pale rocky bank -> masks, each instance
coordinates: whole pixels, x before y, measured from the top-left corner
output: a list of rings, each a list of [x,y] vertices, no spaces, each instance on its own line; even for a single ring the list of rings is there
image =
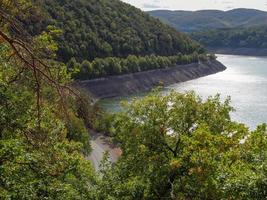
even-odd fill
[[[176,83],[183,82],[205,76],[219,72],[225,70],[226,68],[223,64],[216,60],[204,62],[196,63],[184,65],[178,65],[174,67],[169,68],[146,71],[130,74],[115,76],[113,76],[97,79],[76,82],[79,87],[90,93],[94,98],[99,99],[116,97],[121,96],[125,96],[141,92],[146,92],[150,90],[159,85],[163,86],[167,86]]]

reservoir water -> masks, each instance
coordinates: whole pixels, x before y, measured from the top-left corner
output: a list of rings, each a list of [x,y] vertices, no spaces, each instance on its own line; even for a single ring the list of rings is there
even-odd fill
[[[232,115],[233,120],[247,124],[252,130],[259,124],[267,122],[267,57],[253,57],[245,56],[223,55],[217,55],[219,61],[223,63],[228,68],[225,71],[212,75],[189,81],[172,85],[164,88],[165,93],[172,89],[181,92],[193,90],[203,98],[220,93],[223,100],[226,96],[231,96],[232,104],[236,110]],[[132,97],[125,97],[123,98],[108,99],[100,101],[100,105],[107,110],[112,112],[120,110],[120,100],[131,100]],[[144,94],[140,94],[137,96],[141,96]]]

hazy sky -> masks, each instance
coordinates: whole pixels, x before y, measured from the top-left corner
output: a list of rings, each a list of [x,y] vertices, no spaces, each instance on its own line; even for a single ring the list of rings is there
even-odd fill
[[[175,10],[194,10],[209,9],[213,9],[228,10],[236,8],[251,8],[263,10],[267,11],[267,0],[121,0],[123,1],[131,4],[144,10],[166,9]]]

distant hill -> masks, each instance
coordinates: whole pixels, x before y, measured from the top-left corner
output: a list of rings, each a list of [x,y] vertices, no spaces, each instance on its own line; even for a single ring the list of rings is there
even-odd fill
[[[264,26],[255,27],[243,28],[221,29],[214,30],[210,30],[199,32],[193,33],[192,32],[191,37],[208,47],[219,48],[223,47],[224,48],[251,48],[260,49],[267,48],[267,25]]]
[[[28,29],[31,29],[32,34],[38,34],[42,29],[48,25],[53,25],[63,30],[62,36],[56,39],[59,45],[58,58],[65,62],[69,61],[73,56],[77,61],[92,60],[98,57],[102,58],[111,56],[118,57],[126,57],[129,55],[136,55],[141,56],[154,54],[164,56],[175,55],[179,53],[184,54],[190,54],[201,49],[200,45],[192,40],[184,34],[180,33],[156,19],[136,8],[130,5],[117,0],[35,0],[35,4],[44,12],[42,21],[38,24],[36,21],[40,16],[35,17],[34,14],[25,23]]]
[[[221,29],[230,28],[258,26],[267,24],[267,12],[251,9],[236,9],[228,11],[212,10],[188,11],[181,11],[159,10],[147,12],[151,15],[174,27],[174,28],[183,32],[196,32],[205,30],[210,29]]]

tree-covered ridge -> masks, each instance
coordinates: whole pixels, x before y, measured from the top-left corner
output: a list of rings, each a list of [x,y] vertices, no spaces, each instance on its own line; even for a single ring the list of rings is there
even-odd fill
[[[241,8],[239,9],[235,9],[227,11],[215,10],[210,10],[188,11],[184,11],[176,10],[178,11],[164,10],[157,10],[148,12],[153,16],[156,17],[173,27],[177,30],[184,32],[195,32],[204,31],[208,29],[234,28],[241,27],[251,27],[256,26],[265,25],[267,20],[267,12],[253,9],[245,9]]]
[[[26,20],[26,27],[31,28],[32,34],[35,34],[44,27],[51,24],[62,30],[62,35],[56,39],[59,45],[58,58],[63,61],[68,61],[73,57],[79,61],[88,60],[92,60],[97,57],[103,58],[108,56],[123,57],[130,55],[174,55],[178,53],[187,54],[202,51],[198,43],[194,42],[183,34],[177,32],[172,28],[151,17],[147,14],[136,8],[118,0],[50,0],[36,1],[36,5],[41,8],[45,14],[42,15],[34,13],[41,18],[45,18],[45,20],[41,20],[38,25],[31,23],[36,21],[32,19]]]
[[[212,30],[194,33],[191,34],[192,38],[193,38],[198,41],[202,44],[208,47],[218,47],[247,48],[267,48],[267,26],[263,26],[259,27],[244,28],[228,29],[224,29]]]

